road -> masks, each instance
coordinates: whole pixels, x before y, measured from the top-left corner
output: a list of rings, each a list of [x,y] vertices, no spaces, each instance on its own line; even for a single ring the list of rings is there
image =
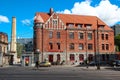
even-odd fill
[[[89,67],[88,69],[84,67],[77,67],[63,66],[59,66],[45,67],[41,67],[38,69],[36,69],[32,67],[21,67],[15,66],[13,67],[8,67],[0,68],[0,80],[120,80],[120,73],[119,69],[115,69],[109,68],[111,69],[106,69],[104,68],[100,70],[96,70],[96,69],[92,67],[92,68]]]

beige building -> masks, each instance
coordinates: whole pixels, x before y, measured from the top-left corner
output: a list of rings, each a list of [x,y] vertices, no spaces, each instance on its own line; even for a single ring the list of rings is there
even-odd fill
[[[8,64],[8,58],[7,53],[8,39],[8,35],[6,33],[0,32],[0,66],[2,66]]]

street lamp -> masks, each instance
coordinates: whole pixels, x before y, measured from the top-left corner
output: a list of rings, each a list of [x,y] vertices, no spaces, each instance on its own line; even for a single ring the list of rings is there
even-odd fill
[[[99,36],[98,23],[98,19],[97,21],[97,70],[100,70],[100,60],[99,47]]]
[[[88,48],[87,35],[87,30],[86,28],[85,35],[86,39],[85,37],[86,41],[85,39],[86,43],[85,42],[86,45],[86,68],[88,68],[88,51],[87,53]]]
[[[34,60],[35,62],[40,60],[39,59],[40,50],[38,49],[37,48],[34,54]]]

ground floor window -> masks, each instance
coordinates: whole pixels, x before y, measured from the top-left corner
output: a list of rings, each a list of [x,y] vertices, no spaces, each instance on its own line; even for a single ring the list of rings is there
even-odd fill
[[[89,54],[88,56],[88,60],[91,61],[93,61],[93,54]]]
[[[83,54],[79,54],[79,60],[82,61],[84,60],[84,55]]]
[[[70,54],[70,61],[74,61],[75,59],[75,58],[74,54]]]
[[[106,55],[102,54],[102,61],[105,61],[105,56]]]
[[[57,61],[60,61],[60,54],[57,54]]]

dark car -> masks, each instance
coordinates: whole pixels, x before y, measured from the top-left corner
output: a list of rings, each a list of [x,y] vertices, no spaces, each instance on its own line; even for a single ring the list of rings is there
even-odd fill
[[[99,63],[100,66],[104,66],[108,64],[104,61],[99,61],[101,62],[96,61],[92,61],[88,64],[91,66],[97,66]]]
[[[110,65],[113,66],[120,66],[120,60],[115,60],[111,61]]]
[[[92,61],[88,64],[91,66],[95,66],[97,63],[94,61]]]

